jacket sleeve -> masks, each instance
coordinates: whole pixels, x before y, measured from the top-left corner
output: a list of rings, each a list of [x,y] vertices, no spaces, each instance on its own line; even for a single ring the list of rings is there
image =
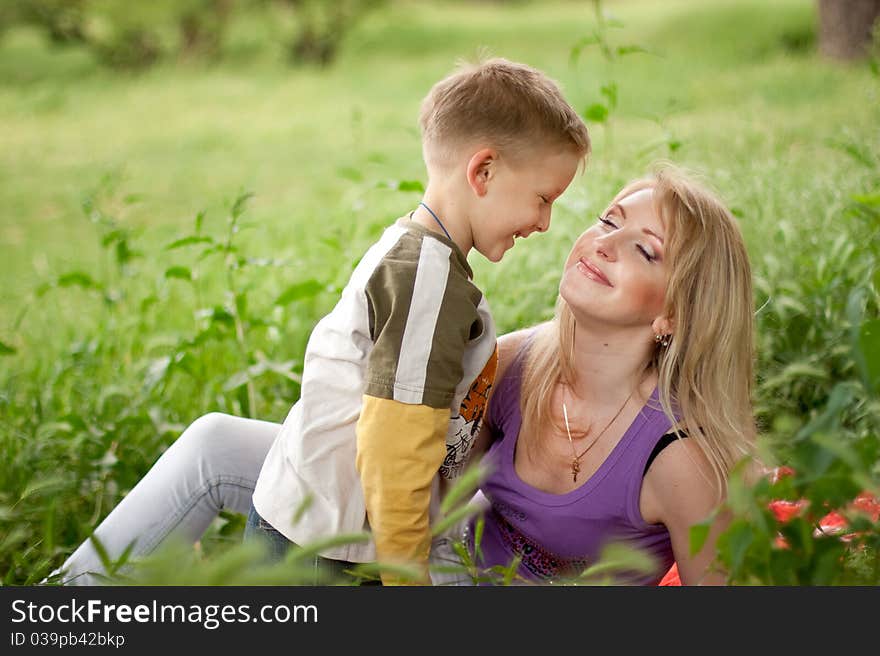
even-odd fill
[[[379,563],[412,567],[419,573],[415,583],[428,583],[427,567],[431,541],[428,509],[430,504],[431,484],[446,455],[446,436],[450,414],[448,410],[399,402],[365,395],[363,407],[357,426],[357,469],[361,478],[369,521],[375,542]],[[392,572],[382,571],[382,581],[387,585],[405,582]]]

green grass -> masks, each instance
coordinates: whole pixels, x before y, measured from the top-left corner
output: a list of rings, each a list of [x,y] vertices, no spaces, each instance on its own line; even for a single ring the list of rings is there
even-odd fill
[[[632,0],[605,4],[623,26],[607,33],[614,46],[638,45],[648,51],[608,60],[589,47],[572,63],[570,50],[596,27],[591,4],[559,1],[530,3],[396,2],[369,17],[348,36],[337,64],[328,70],[290,67],[283,59],[279,25],[260,16],[238,16],[223,59],[216,65],[164,63],[140,75],[106,71],[83,49],[51,49],[35,31],[12,29],[0,42],[0,340],[18,352],[2,359],[0,409],[6,463],[0,466],[0,521],[23,532],[0,543],[0,577],[18,584],[58,563],[138,478],[183,425],[207,410],[249,411],[244,387],[223,387],[233,375],[262,356],[298,368],[311,324],[331,307],[354,262],[387,222],[413,208],[418,195],[385,188],[383,181],[424,180],[416,119],[421,98],[457,61],[481,51],[528,62],[555,77],[579,110],[602,99],[600,86],[614,82],[620,98],[607,126],[591,125],[595,155],[560,201],[549,233],[521,243],[497,266],[472,255],[477,281],[486,291],[502,331],[545,319],[551,311],[561,263],[573,239],[620,186],[663,156],[701,171],[740,216],[758,281],[755,301],[790,299],[760,315],[760,378],[774,383],[757,398],[764,426],[800,426],[821,410],[835,381],[858,376],[848,346],[847,294],[872,278],[877,254],[863,248],[877,239],[876,225],[844,217],[853,195],[878,192],[880,83],[865,64],[840,64],[816,56],[813,0],[744,1]],[[218,258],[201,263],[201,289],[162,275],[170,266],[197,266],[192,250],[164,250],[166,244],[191,231],[196,214],[205,210],[205,233],[221,236],[230,205],[243,189],[255,193],[243,218],[249,227],[235,238],[247,256],[275,261],[244,266],[235,288],[246,300],[247,344],[237,344],[228,328],[195,345],[188,343],[208,325],[193,312],[225,304],[226,269]],[[280,421],[299,392],[295,383],[269,375],[255,380],[255,416]],[[88,198],[126,234],[127,245],[143,254],[120,267],[100,239],[110,230],[87,220],[82,203]],[[856,244],[854,253],[811,277],[804,274],[840,235]],[[38,288],[71,271],[83,272],[103,286],[102,293],[69,286],[36,296]],[[288,286],[314,278],[327,289],[281,307],[273,302]],[[807,361],[821,369],[820,380],[782,377],[789,366]],[[150,387],[150,368],[183,353],[177,367]],[[865,313],[876,313],[876,283],[866,289]],[[39,480],[49,487],[25,494]]]

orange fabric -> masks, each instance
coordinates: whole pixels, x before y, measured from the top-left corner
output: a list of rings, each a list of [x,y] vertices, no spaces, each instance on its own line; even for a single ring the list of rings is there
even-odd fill
[[[681,586],[682,584],[679,575],[677,565],[675,562],[658,584],[658,586]]]

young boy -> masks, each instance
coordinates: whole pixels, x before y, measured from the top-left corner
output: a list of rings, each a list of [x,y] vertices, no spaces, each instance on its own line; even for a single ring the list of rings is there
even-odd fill
[[[300,399],[289,413],[263,465],[254,494],[248,534],[263,534],[283,550],[289,541],[302,546],[334,535],[371,530],[370,542],[330,547],[321,553],[336,566],[367,562],[415,565],[425,582],[431,541],[430,520],[438,511],[440,478],[452,479],[461,471],[482,419],[497,364],[495,327],[485,298],[474,284],[466,257],[472,248],[497,263],[516,240],[548,229],[552,202],[564,192],[591,148],[586,126],[550,79],[535,69],[498,58],[462,68],[434,86],[422,104],[420,122],[428,185],[419,206],[389,227],[361,259],[335,308],[316,325],[307,345]],[[383,584],[402,582],[390,572],[382,572]],[[294,516],[307,498],[308,507],[294,522]]]

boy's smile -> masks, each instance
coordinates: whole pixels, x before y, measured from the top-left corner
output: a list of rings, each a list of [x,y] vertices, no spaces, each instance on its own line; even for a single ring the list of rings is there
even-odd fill
[[[499,159],[486,186],[486,193],[478,201],[474,211],[476,215],[472,223],[474,247],[491,261],[498,262],[507,251],[514,246],[516,238],[526,238],[534,232],[544,232],[549,228],[552,204],[565,190],[571,182],[581,161],[579,156],[567,150],[541,150],[518,162]]]

